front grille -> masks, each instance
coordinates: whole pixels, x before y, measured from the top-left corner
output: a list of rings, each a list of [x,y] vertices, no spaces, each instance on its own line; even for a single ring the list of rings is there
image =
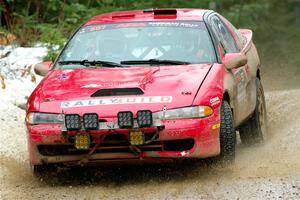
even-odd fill
[[[192,149],[194,146],[194,139],[182,139],[178,140],[174,140],[166,141],[163,142],[165,152],[166,151],[184,151]]]
[[[127,138],[125,134],[108,134],[96,149],[93,153],[134,153],[130,147],[131,147],[130,143]],[[180,151],[189,150],[193,148],[194,144],[194,139],[182,139],[184,140],[179,140],[161,141],[155,140],[147,144],[142,145],[137,147],[143,152],[151,152],[156,151],[154,152],[165,151]],[[74,144],[69,144],[47,145],[38,145],[38,149],[41,154],[45,156],[71,155],[83,155],[88,153],[95,145],[95,143],[90,144],[90,149],[86,150],[79,150],[75,148]],[[146,141],[153,137],[156,133],[150,133],[145,135],[146,137]],[[72,138],[69,138],[69,142],[74,141]]]
[[[46,156],[50,156],[67,155],[76,155],[87,154],[89,150],[77,150],[73,144],[70,144],[66,145],[39,145],[38,148],[40,154]]]

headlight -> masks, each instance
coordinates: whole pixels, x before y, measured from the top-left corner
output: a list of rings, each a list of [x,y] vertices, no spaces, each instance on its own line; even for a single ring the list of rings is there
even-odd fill
[[[46,113],[30,112],[32,113],[28,113],[26,117],[26,122],[31,125],[38,124],[62,124],[64,121],[64,115],[62,114],[52,114]]]
[[[212,114],[213,114],[213,109],[209,106],[191,106],[193,107],[188,107],[173,109],[153,113],[153,118],[156,119],[177,119],[196,118],[201,118],[209,116]]]

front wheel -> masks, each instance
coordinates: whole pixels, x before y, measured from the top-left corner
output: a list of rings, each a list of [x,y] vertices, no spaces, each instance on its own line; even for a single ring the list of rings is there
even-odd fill
[[[234,126],[232,111],[230,106],[228,102],[226,101],[222,101],[221,110],[221,116],[220,137],[220,155],[221,161],[229,162],[233,162],[235,158],[236,137],[236,132]]]

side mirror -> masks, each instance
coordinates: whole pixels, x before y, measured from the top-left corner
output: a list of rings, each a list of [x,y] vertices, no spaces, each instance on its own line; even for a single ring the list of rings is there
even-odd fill
[[[226,53],[222,59],[222,62],[225,66],[227,69],[231,69],[241,67],[247,64],[247,56],[245,54],[241,53]]]
[[[35,73],[41,76],[43,76],[47,75],[47,74],[50,70],[52,68],[53,64],[51,61],[44,61],[46,62],[42,62],[35,65],[34,68]]]

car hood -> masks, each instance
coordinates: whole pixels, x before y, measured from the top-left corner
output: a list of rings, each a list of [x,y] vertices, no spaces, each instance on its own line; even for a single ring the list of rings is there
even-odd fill
[[[116,113],[123,110],[130,110],[135,113],[137,110],[146,109],[154,111],[162,110],[164,107],[169,108],[183,107],[192,105],[195,96],[201,84],[211,67],[211,64],[194,64],[192,65],[158,66],[123,68],[101,68],[54,70],[49,73],[40,86],[40,112],[67,113],[77,113],[96,112],[106,116],[116,116]],[[96,91],[111,88],[139,88],[145,93],[140,95],[114,96],[91,97]]]

